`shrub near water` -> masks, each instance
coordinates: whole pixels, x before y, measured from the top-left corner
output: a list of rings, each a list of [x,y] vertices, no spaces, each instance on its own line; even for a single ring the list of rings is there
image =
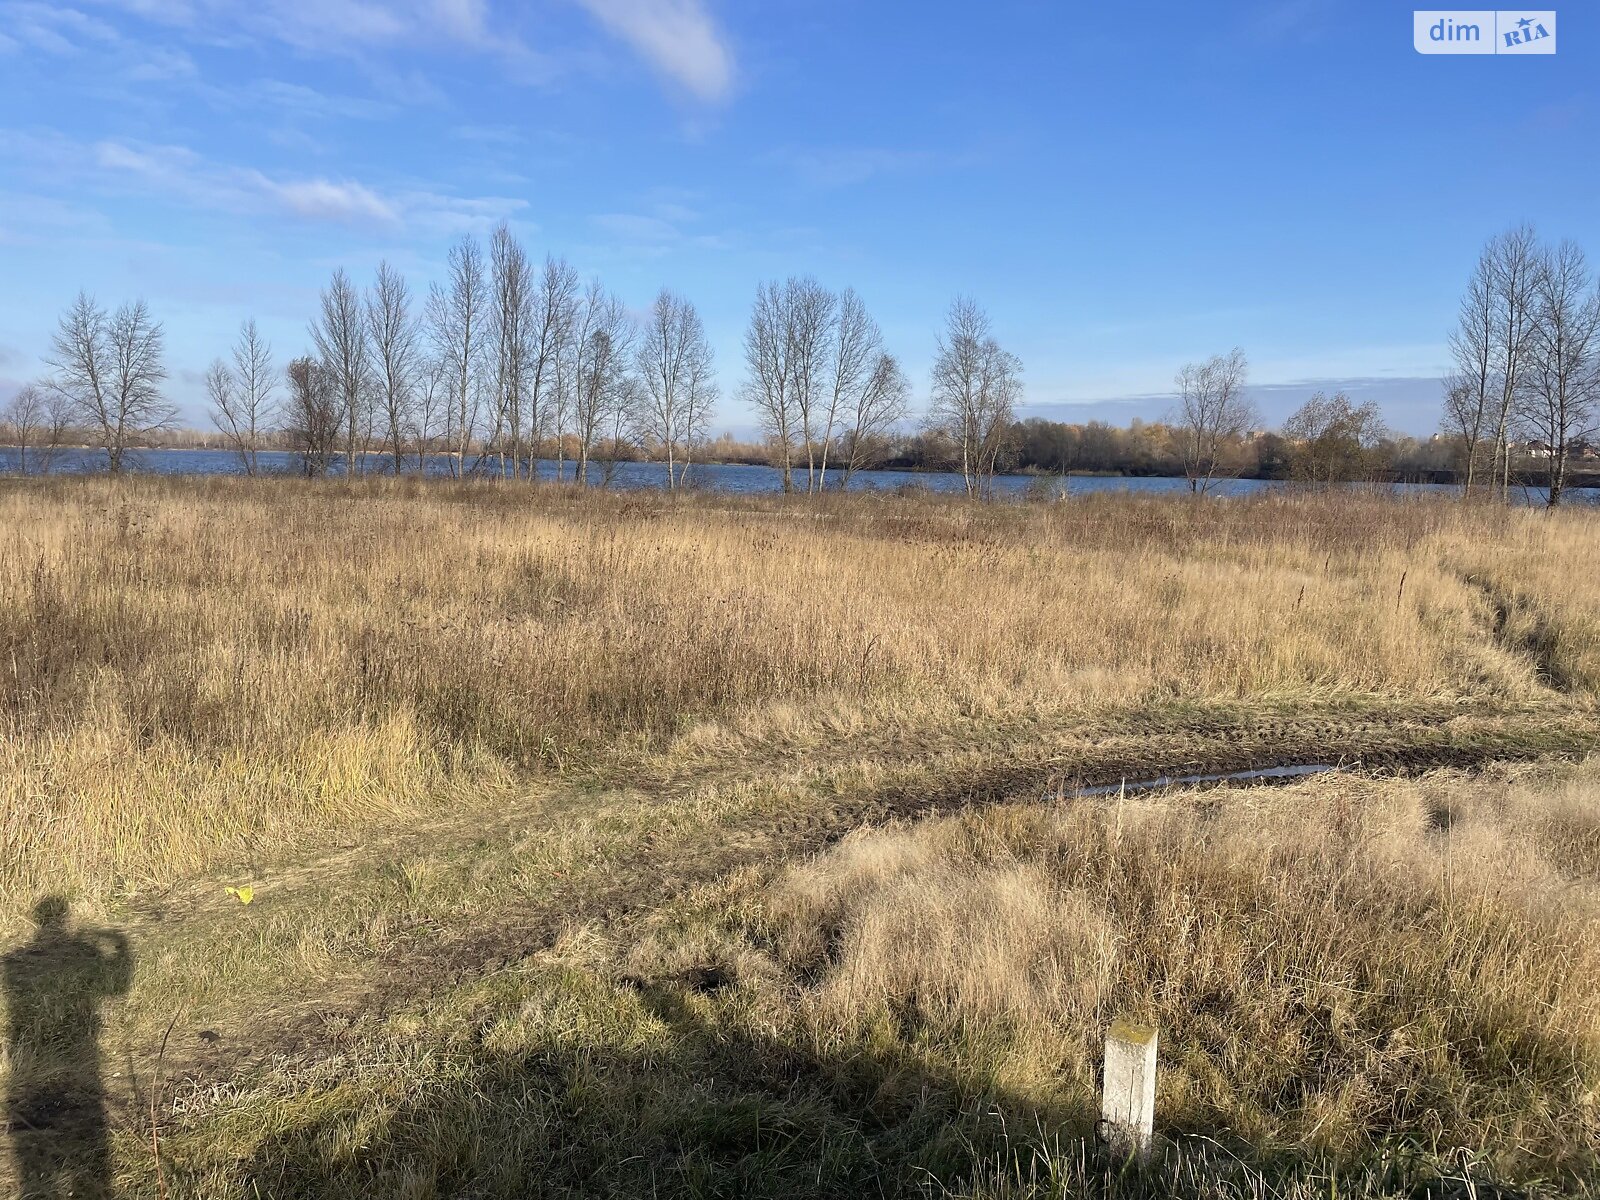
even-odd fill
[[[1220,504],[1115,497],[1054,505],[977,506],[955,501],[831,496],[810,505],[768,498],[626,496],[481,485],[85,479],[7,483],[0,493],[0,833],[3,894],[26,897],[44,876],[93,902],[265,849],[276,851],[501,789],[532,773],[613,769],[642,753],[672,752],[682,730],[726,724],[755,755],[769,736],[814,737],[840,725],[905,733],[975,718],[1012,720],[1123,703],[1332,695],[1537,697],[1551,691],[1535,646],[1495,628],[1495,601],[1464,556],[1536,544],[1543,575],[1528,574],[1520,609],[1564,649],[1562,684],[1577,695],[1593,685],[1585,639],[1600,586],[1588,565],[1592,518],[1328,497]]]

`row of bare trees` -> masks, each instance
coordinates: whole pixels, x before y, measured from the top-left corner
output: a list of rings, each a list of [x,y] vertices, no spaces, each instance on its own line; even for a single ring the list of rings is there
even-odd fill
[[[451,247],[444,276],[420,303],[402,274],[385,261],[365,289],[341,268],[334,271],[308,328],[309,350],[280,367],[254,318],[244,321],[228,356],[215,358],[203,375],[212,421],[249,475],[260,473],[265,450],[289,445],[311,476],[341,465],[345,474],[408,469],[442,457],[450,474],[532,479],[541,454],[553,447],[560,473],[570,452],[576,478],[587,482],[599,447],[605,447],[608,479],[620,448],[636,444],[665,462],[669,487],[682,486],[705,439],[718,390],[710,341],[694,304],[667,289],[638,317],[597,280],[583,283],[570,265],[554,256],[536,265],[504,223],[484,245],[470,235]],[[787,492],[803,469],[806,493],[817,493],[881,459],[894,429],[909,417],[911,384],[858,293],[833,293],[809,277],[760,285],[746,335],[744,396],[758,413]],[[141,300],[107,312],[82,293],[61,319],[47,382],[23,390],[0,415],[27,446],[59,446],[69,425],[85,428],[120,472],[128,449],[171,423],[176,411],[164,396],[163,331]],[[987,315],[970,299],[958,299],[937,342],[927,427],[956,447],[969,494],[989,494],[1021,390],[1019,359],[999,346]]]
[[[712,351],[700,316],[689,300],[663,289],[641,320],[596,280],[583,285],[566,261],[551,257],[537,268],[507,225],[492,234],[487,251],[471,236],[451,248],[446,274],[419,306],[405,277],[385,261],[365,290],[341,269],[334,272],[308,330],[311,349],[280,368],[254,319],[245,320],[228,356],[214,359],[204,376],[212,420],[249,475],[260,472],[262,451],[286,442],[298,452],[306,474],[322,474],[340,459],[346,474],[364,473],[371,453],[380,453],[383,469],[400,473],[413,455],[420,471],[429,455],[443,455],[453,476],[490,472],[505,478],[533,478],[540,449],[553,443],[560,471],[572,446],[576,477],[587,482],[597,446],[608,446],[607,476],[620,446],[637,442],[665,458],[670,486],[682,486],[707,429],[717,392]],[[73,429],[100,445],[112,473],[124,469],[128,450],[173,423],[177,410],[165,399],[164,335],[142,300],[108,312],[82,292],[60,320],[45,381],[22,388],[0,412],[0,420],[20,447],[22,469],[45,468]]]
[[[163,330],[143,301],[128,302],[109,312],[82,291],[60,319],[47,362],[52,370],[41,383],[24,385],[0,411],[0,418],[19,450],[19,469],[48,471],[55,456],[71,436],[90,436],[104,449],[111,471],[122,470],[129,447],[171,423],[176,411],[166,400],[161,389],[166,376]]]
[[[748,376],[742,393],[759,417],[787,493],[795,490],[795,473],[803,463],[808,494],[826,488],[831,457],[842,483],[865,465],[873,443],[908,413],[910,385],[897,359],[885,349],[882,331],[852,288],[836,295],[809,277],[762,284],[758,289],[744,343]]]
[[[1481,253],[1461,303],[1457,327],[1449,337],[1454,369],[1445,383],[1444,427],[1461,441],[1465,460],[1463,476],[1467,493],[1486,486],[1506,497],[1511,489],[1513,445],[1524,438],[1548,464],[1548,504],[1560,505],[1575,449],[1594,436],[1600,419],[1600,291],[1581,247],[1570,240],[1551,246],[1541,244],[1533,227],[1524,224],[1491,238]]]
[[[66,396],[52,389],[27,383],[0,409],[0,421],[18,452],[18,468],[21,474],[49,472],[59,450],[66,445],[75,425],[73,407]]]
[[[744,342],[747,376],[743,396],[758,414],[785,492],[797,491],[796,476],[803,466],[807,494],[827,488],[831,465],[842,487],[855,472],[875,463],[891,430],[908,416],[911,386],[897,358],[886,349],[881,329],[852,288],[835,295],[810,277],[764,283],[757,292]],[[1021,362],[996,341],[988,315],[969,297],[955,300],[936,344],[926,428],[945,437],[957,450],[968,495],[988,496],[1006,442],[1015,423],[1015,409],[1021,393]]]
[[[641,322],[597,280],[584,284],[566,260],[550,257],[537,267],[507,225],[500,225],[489,239],[488,252],[470,235],[450,249],[444,281],[434,284],[419,312],[404,276],[384,262],[365,296],[343,270],[334,272],[309,331],[315,352],[291,362],[281,423],[290,431],[309,473],[317,473],[342,454],[346,473],[365,471],[364,448],[380,445],[393,472],[404,470],[408,446],[420,463],[430,454],[443,455],[453,476],[487,472],[506,479],[534,478],[540,448],[551,444],[563,475],[569,446],[575,447],[575,476],[587,482],[597,446],[637,440],[659,451],[668,464],[669,486],[683,484],[696,446],[704,440],[716,389],[711,348],[693,304],[663,289]],[[242,361],[253,360],[254,326],[247,321],[231,367],[219,360],[208,377],[216,420],[253,471],[244,440],[269,424],[246,385]]]

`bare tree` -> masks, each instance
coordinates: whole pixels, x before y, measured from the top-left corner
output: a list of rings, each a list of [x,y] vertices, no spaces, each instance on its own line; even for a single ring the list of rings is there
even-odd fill
[[[62,318],[53,340],[54,356],[47,361],[54,371],[48,385],[69,403],[81,422],[92,429],[107,457],[109,471],[120,473],[129,444],[169,425],[177,412],[162,396],[161,385],[168,375],[163,361],[164,337],[161,323],[154,321],[142,299],[123,304],[110,316],[82,291]]]
[[[1512,424],[1527,386],[1528,356],[1534,329],[1535,289],[1540,271],[1540,256],[1534,228],[1524,224],[1490,240],[1483,253],[1490,308],[1490,376],[1494,389],[1490,414],[1493,425],[1495,464],[1502,497],[1509,497]]]
[[[1230,444],[1238,441],[1260,418],[1255,406],[1243,393],[1249,366],[1242,349],[1236,348],[1226,355],[1216,355],[1202,363],[1185,364],[1176,377],[1180,405],[1172,420],[1178,434],[1185,475],[1192,492],[1203,495],[1209,492],[1226,466],[1223,458]]]
[[[530,333],[533,323],[534,285],[532,268],[523,247],[503,221],[491,235],[491,305],[493,372],[495,406],[491,442],[499,457],[502,478],[519,476],[525,448],[525,409],[531,374],[530,361]]]
[[[1544,445],[1549,465],[1548,505],[1559,506],[1566,484],[1567,470],[1574,443],[1585,439],[1593,433],[1600,382],[1600,301],[1582,249],[1575,242],[1566,241],[1540,257],[1532,298],[1532,325],[1522,411],[1524,424]]]
[[[603,430],[617,425],[616,419],[624,412],[630,395],[629,376],[635,333],[632,319],[619,299],[605,292],[598,280],[591,282],[583,299],[573,341],[573,418],[578,454],[576,477],[581,484],[587,482],[590,455]]]
[[[999,459],[1015,417],[1015,404],[1021,389],[1021,362],[1016,356],[1002,349],[992,334],[988,316],[972,299],[963,297],[954,302],[947,317],[946,329],[939,338],[932,373],[932,402],[929,415],[934,428],[949,437],[959,451],[962,472],[969,497],[990,496]]]
[[[324,372],[336,398],[345,432],[344,455],[346,476],[356,473],[358,452],[364,451],[363,427],[370,422],[371,356],[363,304],[357,288],[341,267],[335,270],[329,285],[321,294],[319,319],[311,324],[310,331]]]
[[[743,390],[746,398],[756,409],[783,474],[784,491],[792,491],[796,451],[802,448],[806,459],[808,493],[820,489],[819,463],[832,430],[829,380],[835,333],[833,318],[837,299],[814,279],[792,277],[783,283],[770,282],[759,286],[745,338],[745,357],[749,374]]]
[[[818,469],[831,428],[829,373],[832,367],[835,335],[834,316],[837,304],[835,297],[814,279],[808,278],[789,280],[788,327],[787,334],[792,390],[798,412],[799,424],[807,461],[807,493],[820,491],[822,481]]]
[[[1480,460],[1486,423],[1485,418],[1484,393],[1475,379],[1460,371],[1451,371],[1443,380],[1444,399],[1441,430],[1459,441],[1461,458],[1460,472],[1463,482],[1463,494],[1470,494],[1474,486]]]
[[[695,446],[703,439],[716,393],[713,371],[713,355],[698,313],[689,301],[663,288],[652,305],[635,358],[640,379],[638,421],[642,433],[659,445],[667,461],[668,488],[677,488],[685,482]]]
[[[255,475],[254,462],[242,438],[237,438],[230,424],[240,413],[241,405],[238,396],[238,388],[231,369],[223,358],[217,357],[212,360],[205,373],[204,384],[210,404],[209,415],[226,440],[235,447],[247,475]]]
[[[435,356],[419,354],[415,383],[415,403],[412,410],[411,435],[416,452],[418,474],[427,475],[427,456],[433,452],[440,411],[443,407],[448,418],[446,395],[448,388],[448,370],[445,361]]]
[[[745,358],[748,374],[743,390],[744,398],[758,412],[763,431],[774,448],[782,474],[782,485],[785,493],[793,492],[793,458],[799,407],[795,401],[789,336],[789,293],[787,287],[774,282],[759,284],[744,342]]]
[[[264,436],[274,422],[277,410],[273,400],[275,385],[270,346],[262,337],[253,318],[241,324],[239,337],[232,350],[232,367],[220,358],[213,361],[206,374],[205,383],[211,403],[210,419],[238,456],[247,476],[259,474],[259,454]]]
[[[601,486],[608,489],[615,481],[619,464],[632,449],[630,442],[641,428],[645,407],[643,386],[630,364],[624,367],[621,379],[619,400],[609,416],[610,432],[602,462]]]
[[[534,442],[539,444],[548,433],[556,437],[558,473],[562,470],[564,455],[563,440],[570,412],[572,380],[570,351],[579,303],[579,283],[576,271],[563,259],[547,257],[537,283],[529,350],[530,392],[530,422]],[[530,478],[533,473],[533,464],[530,460]]]
[[[373,386],[385,423],[394,473],[398,476],[403,468],[403,435],[410,422],[419,366],[418,330],[410,309],[410,290],[402,275],[384,261],[379,263],[375,282],[367,300],[366,315],[371,351]]]
[[[909,410],[911,386],[897,359],[891,354],[880,352],[875,359],[863,385],[845,395],[841,418],[845,426],[842,449],[844,460],[839,486],[846,487],[854,474],[880,460],[887,443],[887,435],[894,425],[905,418]]]
[[[32,384],[25,384],[0,411],[0,421],[4,422],[19,453],[18,470],[23,475],[30,474],[29,449],[34,451],[33,471],[47,475],[70,427],[70,408],[64,397]]]
[[[319,358],[307,355],[291,360],[286,369],[289,391],[286,414],[286,429],[291,443],[300,454],[304,473],[313,477],[325,475],[338,450],[343,413],[335,378]]]
[[[1486,251],[1479,259],[1460,305],[1457,327],[1450,333],[1449,346],[1456,368],[1446,381],[1446,427],[1462,439],[1464,455],[1464,492],[1469,495],[1476,485],[1485,441],[1492,438],[1495,380],[1495,290],[1489,255]]]
[[[687,482],[696,449],[706,440],[719,389],[715,379],[713,351],[705,335],[701,319],[693,306],[684,301],[685,314],[682,324],[685,352],[683,356],[683,396],[681,430],[682,455],[679,476],[679,487]]]
[[[482,253],[475,239],[467,236],[450,249],[446,284],[432,286],[428,308],[428,332],[435,353],[445,374],[445,442],[452,459],[452,474],[459,479],[465,474],[465,457],[477,431],[482,385],[483,359],[490,329],[489,302]]]
[[[896,360],[884,351],[881,331],[854,290],[847,288],[838,299],[833,337],[828,399],[822,427],[818,491],[826,487],[829,455],[841,428],[847,457],[841,484],[863,465],[872,447],[889,426],[906,416],[910,386]]]

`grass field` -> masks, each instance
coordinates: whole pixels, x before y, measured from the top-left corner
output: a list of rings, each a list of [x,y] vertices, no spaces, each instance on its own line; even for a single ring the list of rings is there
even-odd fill
[[[1451,1194],[1449,1178],[1557,1194],[1600,1184],[1600,775],[1581,756],[1600,745],[1600,583],[1595,516],[1325,494],[1218,503],[1106,496],[1055,504],[976,505],[916,496],[736,499],[449,485],[79,479],[0,485],[0,929],[22,947],[39,897],[62,896],[77,930],[116,929],[134,962],[126,991],[102,979],[104,1087],[112,1120],[107,1178],[125,1195],[1208,1195]],[[1157,1118],[1170,1150],[1152,1177],[1110,1175],[1091,1145],[1099,1042],[1114,1011],[1154,1021],[1165,1039]],[[1335,760],[1358,769],[1290,785],[1072,799],[1073,784]],[[8,1088],[77,1078],[13,1013]],[[18,1134],[12,1138],[70,1146],[70,1121]]]

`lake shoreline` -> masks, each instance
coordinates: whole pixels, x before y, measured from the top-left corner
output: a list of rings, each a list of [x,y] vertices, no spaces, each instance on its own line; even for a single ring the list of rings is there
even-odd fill
[[[992,496],[1008,499],[1115,492],[1146,494],[1188,494],[1189,482],[1181,476],[1090,473],[1061,475],[1030,471],[996,474],[991,485]],[[126,470],[131,474],[196,477],[245,475],[237,451],[155,447],[129,450]],[[739,495],[782,493],[782,471],[768,465],[705,461],[690,465],[688,487]],[[880,467],[855,471],[844,489],[853,492],[921,491],[964,494],[967,486],[959,472]],[[613,473],[605,485],[625,492],[665,488],[665,463],[627,460],[609,464],[590,461],[590,478],[598,487],[608,465]],[[105,473],[105,453],[97,448],[79,447],[55,451],[49,475],[91,475]],[[1237,497],[1296,487],[1290,480],[1242,476],[1212,479],[1209,491],[1215,496]],[[1409,495],[1459,495],[1460,484],[1441,480],[1409,480],[1339,485]],[[297,451],[259,451],[261,475],[298,476],[303,472]],[[576,463],[569,458],[558,465],[554,459],[536,459],[534,481],[576,483]],[[1575,504],[1586,506],[1600,502],[1600,476],[1578,475],[1565,489]],[[1536,479],[1513,486],[1514,503],[1544,505],[1545,492]],[[432,453],[421,476],[431,479],[450,479],[453,457]],[[0,474],[19,474],[17,449],[0,447]],[[494,478],[492,458],[475,459],[476,478]],[[372,450],[361,453],[363,462],[389,464],[389,456]],[[328,475],[343,478],[342,457],[332,459]],[[403,474],[417,476],[415,456],[408,456]],[[839,475],[830,473],[828,491],[839,490]],[[388,476],[390,471],[379,468],[361,474]]]

